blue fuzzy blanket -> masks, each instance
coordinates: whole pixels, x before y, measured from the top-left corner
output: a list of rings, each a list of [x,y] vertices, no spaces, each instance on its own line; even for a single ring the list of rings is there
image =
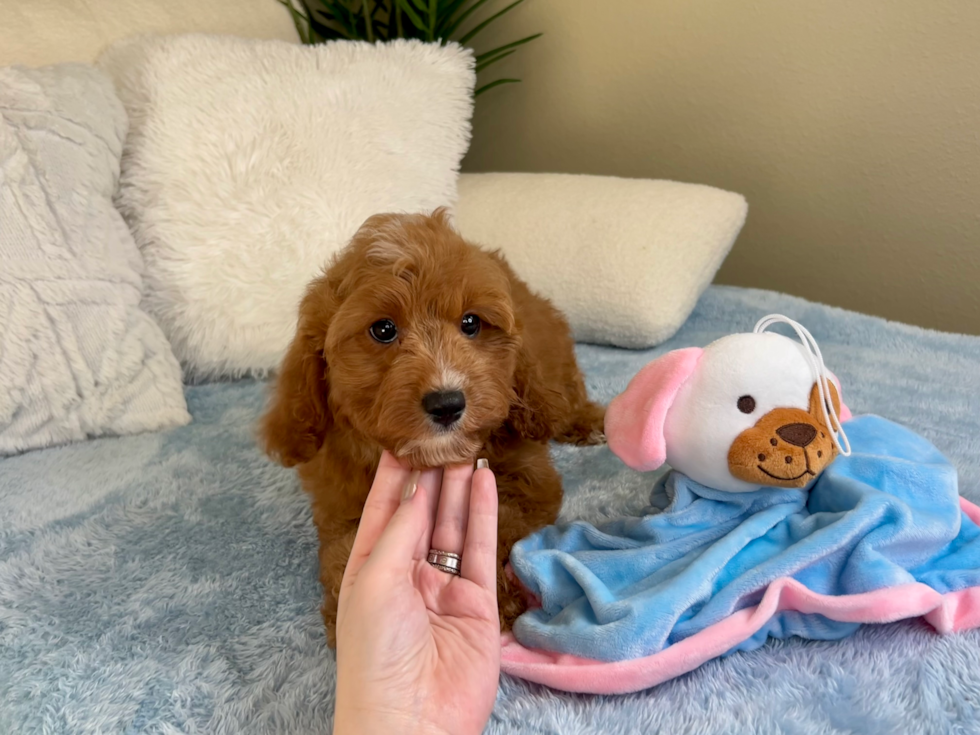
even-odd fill
[[[541,602],[541,607],[520,617],[513,632],[524,646],[604,661],[621,661],[648,656],[713,627],[738,611],[759,603],[769,584],[791,578],[819,596],[845,596],[885,590],[877,606],[889,620],[918,615],[915,605],[906,617],[895,612],[910,595],[908,585],[918,582],[941,594],[980,586],[980,528],[960,507],[956,470],[936,448],[913,432],[877,416],[862,416],[845,424],[853,454],[837,458],[808,488],[766,488],[738,494],[708,488],[675,471],[667,475],[655,486],[650,514],[594,526],[582,522],[548,527],[517,543],[510,560],[519,578]],[[737,642],[730,651],[758,649],[769,636],[832,640],[852,634],[860,625],[852,620],[836,620],[833,598],[821,613],[779,608],[759,630]]]
[[[89,442],[0,460],[0,733],[322,733],[330,730],[335,668],[318,613],[317,542],[307,503],[293,473],[270,464],[254,447],[254,422],[264,401],[265,385],[246,380],[186,388],[193,424],[169,432]],[[780,640],[718,660],[648,691],[624,696],[586,696],[559,692],[504,676],[488,733],[828,733],[980,733],[980,632],[941,637],[921,622],[866,627],[843,641]],[[749,331],[759,316],[777,311],[809,326],[848,391],[848,404],[857,413],[876,413],[916,431],[944,451],[958,470],[962,495],[980,502],[980,338],[934,333],[766,292],[713,286],[677,336],[656,350],[630,351],[584,345],[577,350],[591,392],[598,400],[609,401],[645,363],[670,349],[707,343],[733,331]],[[566,484],[562,521],[581,519],[594,524],[643,512],[655,479],[629,470],[604,447],[559,447],[553,455]]]

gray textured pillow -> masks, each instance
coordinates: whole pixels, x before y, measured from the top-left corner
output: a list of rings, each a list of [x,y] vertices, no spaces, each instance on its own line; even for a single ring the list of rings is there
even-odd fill
[[[0,455],[106,434],[125,434],[177,426],[190,421],[183,394],[179,366],[157,324],[140,309],[142,260],[131,235],[112,203],[127,125],[125,113],[109,81],[96,69],[81,65],[64,65],[33,70],[17,67],[0,69]]]

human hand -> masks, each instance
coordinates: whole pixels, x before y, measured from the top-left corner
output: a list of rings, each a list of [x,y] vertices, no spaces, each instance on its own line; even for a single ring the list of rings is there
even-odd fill
[[[366,502],[339,594],[337,633],[338,677],[333,735],[353,733],[445,733],[463,735],[482,732],[492,709],[499,679],[500,639],[496,592],[497,493],[493,472],[464,465],[414,474],[385,451]],[[461,576],[455,576],[437,569],[425,561],[430,547],[461,554]],[[406,484],[418,487],[412,495],[404,499]]]

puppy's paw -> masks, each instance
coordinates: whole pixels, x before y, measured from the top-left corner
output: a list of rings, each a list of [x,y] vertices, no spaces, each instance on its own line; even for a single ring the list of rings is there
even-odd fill
[[[510,597],[498,599],[501,632],[507,632],[512,629],[515,621],[521,614],[527,610],[527,604],[522,595],[520,599]]]
[[[501,631],[506,632],[511,630],[516,619],[529,608],[529,594],[517,578],[509,564],[498,565],[497,577],[497,587],[498,607]]]
[[[592,403],[588,403],[581,407],[577,415],[573,419],[568,429],[560,436],[556,437],[558,441],[583,446],[601,445],[607,442],[604,430],[605,407]]]

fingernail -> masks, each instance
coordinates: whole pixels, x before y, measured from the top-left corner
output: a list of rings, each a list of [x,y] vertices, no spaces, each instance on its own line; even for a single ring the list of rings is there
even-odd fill
[[[488,469],[489,465],[488,460],[484,458],[479,458],[476,463],[476,469]]]
[[[417,489],[417,485],[421,472],[418,470],[413,470],[408,479],[402,493],[402,502],[405,502],[411,499],[414,495]]]

